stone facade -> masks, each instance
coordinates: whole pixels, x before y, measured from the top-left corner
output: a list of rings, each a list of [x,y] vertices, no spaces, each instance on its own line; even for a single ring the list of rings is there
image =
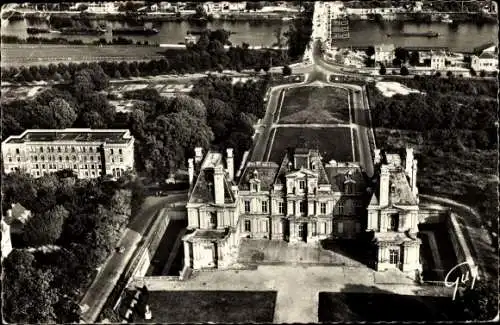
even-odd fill
[[[366,232],[371,233],[376,253],[373,262],[376,270],[398,269],[411,275],[419,274],[422,269],[420,261],[420,241],[417,237],[419,220],[418,190],[416,185],[417,173],[417,162],[413,157],[413,149],[407,149],[404,162],[398,154],[381,154],[379,149],[375,151],[375,164],[378,174],[375,187],[357,163],[322,162],[322,158],[317,150],[297,149],[287,151],[279,164],[275,162],[248,162],[237,182],[233,179],[234,168],[232,150],[228,149],[225,159],[221,153],[209,152],[203,157],[201,148],[196,148],[195,158],[188,161],[191,187],[187,206],[188,214],[188,234],[183,237],[185,254],[185,265],[193,269],[224,268],[236,262],[240,238],[286,241],[291,244],[300,243],[316,243],[323,239],[354,239],[365,237]]]
[[[54,172],[65,169],[71,169],[80,178],[95,178],[105,175],[111,175],[119,178],[125,171],[134,169],[134,138],[130,134],[129,130],[123,130],[107,129],[103,130],[91,129],[59,129],[41,130],[27,130],[18,136],[10,136],[2,144],[2,152],[5,174],[18,170],[22,170],[36,178]]]
[[[378,149],[375,155],[375,165],[379,173],[377,188],[367,208],[368,214],[367,231],[373,232],[373,242],[377,250],[375,265],[376,270],[399,269],[412,275],[418,274],[423,270],[420,261],[420,247],[421,241],[417,238],[419,221],[418,190],[416,186],[417,170],[417,160],[413,159],[413,149],[408,148],[406,152],[405,160],[403,164],[399,155],[395,154],[380,155]]]
[[[227,150],[225,171],[222,154],[209,152],[202,162],[200,149],[196,149],[195,158],[188,161],[190,179],[194,179],[195,169],[199,170],[192,188],[188,204],[188,228],[194,231],[184,237],[185,263],[194,269],[224,267],[236,259],[239,239],[243,237],[272,240],[281,240],[293,243],[313,243],[326,238],[356,238],[365,228],[366,211],[363,207],[367,204],[365,177],[358,163],[338,163],[334,161],[324,164],[316,150],[299,149],[285,153],[280,165],[274,162],[248,162],[237,185],[233,178],[234,168],[231,148]]]

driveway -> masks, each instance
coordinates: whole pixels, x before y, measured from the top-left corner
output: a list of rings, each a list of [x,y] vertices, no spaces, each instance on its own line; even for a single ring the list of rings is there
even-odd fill
[[[122,253],[112,252],[104,264],[80,303],[83,310],[82,319],[92,324],[97,318],[109,295],[118,281],[134,253],[146,231],[161,209],[177,201],[186,201],[187,197],[185,192],[181,194],[174,194],[167,197],[147,197],[140,210],[132,219],[128,227],[117,245],[124,249]]]

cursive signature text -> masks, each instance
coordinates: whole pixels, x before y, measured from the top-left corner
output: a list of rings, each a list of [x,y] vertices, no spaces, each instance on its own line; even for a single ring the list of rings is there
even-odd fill
[[[445,278],[445,287],[454,287],[453,300],[455,300],[456,295],[458,288],[460,284],[467,284],[471,280],[471,289],[473,289],[475,282],[478,277],[477,266],[469,263],[470,262],[464,262],[457,265],[450,270],[447,274]],[[466,271],[466,273],[456,277],[455,281],[449,283],[449,278],[455,270],[459,269],[462,265],[469,265],[471,272],[471,276],[469,279],[469,270]]]

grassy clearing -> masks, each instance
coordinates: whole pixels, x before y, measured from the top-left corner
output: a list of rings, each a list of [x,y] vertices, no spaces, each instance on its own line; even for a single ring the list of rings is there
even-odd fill
[[[318,123],[326,124],[335,123],[349,123],[349,116],[348,95],[346,90],[333,87],[315,87],[308,86],[304,87],[300,87],[287,90],[282,105],[279,123],[305,123],[303,124]]]
[[[151,291],[149,294],[149,303],[153,317],[151,322],[160,323],[249,323],[253,322],[262,323],[271,323],[273,320],[276,297],[277,293],[274,291],[214,291]]]
[[[390,292],[386,292],[378,289],[354,285],[352,289],[359,292],[343,292],[339,293],[323,292],[319,292],[319,299],[318,314],[319,322],[374,321],[440,321],[453,319],[454,316],[451,297],[414,296],[404,295],[397,295]]]
[[[352,152],[351,132],[349,128],[304,128],[288,127],[286,128],[278,128],[272,144],[270,158],[268,160],[280,163],[287,148],[300,148],[317,149],[323,157],[323,161],[327,162],[331,159],[342,162],[353,161]]]

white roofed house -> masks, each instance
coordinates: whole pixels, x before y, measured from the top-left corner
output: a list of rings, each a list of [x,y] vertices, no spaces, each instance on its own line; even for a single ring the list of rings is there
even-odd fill
[[[446,67],[446,63],[447,57],[445,53],[440,51],[431,51],[430,56],[431,65],[431,69],[438,70],[444,70]]]
[[[375,51],[375,63],[391,64],[395,57],[395,48],[394,44],[379,44],[374,47]]]
[[[494,46],[484,50],[479,56],[475,55],[471,57],[471,68],[478,72],[482,71],[489,72],[493,72],[498,70],[498,47]]]

